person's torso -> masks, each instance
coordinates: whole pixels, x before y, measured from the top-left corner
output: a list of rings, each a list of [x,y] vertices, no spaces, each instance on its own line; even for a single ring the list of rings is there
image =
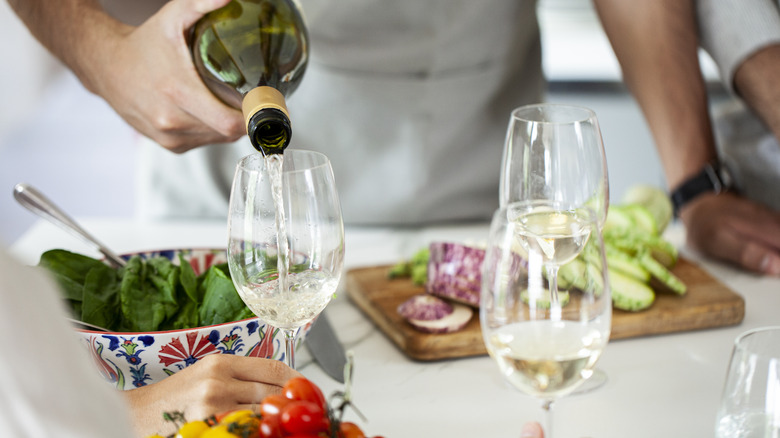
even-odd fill
[[[487,218],[498,204],[498,183],[504,135],[512,108],[541,100],[544,85],[541,67],[541,52],[534,0],[395,0],[301,0],[311,39],[311,57],[302,84],[288,101],[293,127],[292,147],[323,151],[332,160],[346,223],[373,224],[413,224],[436,221]],[[214,152],[192,151],[169,160],[154,160],[171,180],[178,177],[170,163],[180,162],[183,171],[196,165],[225,167],[254,150],[245,142],[229,149],[233,157],[214,163]],[[219,175],[220,182],[202,181],[223,188],[212,192],[223,198],[233,169],[214,170],[206,174]],[[187,198],[193,202],[212,202],[216,214],[226,214],[226,201]],[[193,214],[203,214],[204,206],[193,210]],[[179,204],[170,211],[186,212]]]

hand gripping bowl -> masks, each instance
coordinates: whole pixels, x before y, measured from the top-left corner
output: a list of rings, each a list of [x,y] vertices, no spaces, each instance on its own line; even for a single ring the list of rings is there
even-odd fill
[[[283,331],[265,324],[256,317],[227,323],[188,329],[138,333],[97,331],[78,329],[81,340],[87,348],[102,377],[121,390],[128,390],[160,381],[211,354],[230,354],[283,360],[285,352]],[[120,255],[126,259],[136,254],[145,258],[164,256],[177,264],[181,253],[198,275],[213,265],[227,262],[225,249],[171,249]],[[298,341],[302,343],[312,323],[299,330]]]

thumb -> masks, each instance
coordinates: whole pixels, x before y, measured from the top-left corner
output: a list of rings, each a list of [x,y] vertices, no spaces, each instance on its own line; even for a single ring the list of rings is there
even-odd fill
[[[542,428],[540,424],[536,422],[529,422],[524,425],[521,431],[521,438],[544,438],[544,433]]]
[[[220,8],[228,4],[232,0],[174,0],[167,3],[164,7],[165,13],[177,17],[183,28],[188,28],[192,26],[207,13]]]

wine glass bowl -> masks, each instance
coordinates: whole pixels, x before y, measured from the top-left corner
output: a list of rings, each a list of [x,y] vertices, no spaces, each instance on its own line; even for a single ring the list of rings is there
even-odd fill
[[[557,104],[534,104],[515,109],[511,114],[506,136],[499,193],[500,202],[502,206],[515,201],[530,201],[543,200],[555,202],[563,209],[574,209],[587,204],[597,213],[600,226],[604,225],[609,201],[609,189],[606,157],[597,116],[593,111],[585,107]]]
[[[780,435],[780,327],[763,327],[746,331],[736,339],[732,352],[716,422],[716,438],[776,437]]]
[[[287,340],[287,364],[294,368],[294,344],[297,330],[313,320],[329,303],[339,283],[343,268],[344,248],[344,233],[340,206],[330,163],[325,155],[312,151],[292,150],[285,153],[264,157],[257,153],[246,156],[238,163],[231,194],[229,216],[228,266],[237,291],[248,307],[265,323],[284,330]]]
[[[552,233],[542,232],[535,223],[531,231],[524,218],[536,210],[525,203],[513,203],[497,211],[493,218],[483,267],[480,315],[484,339],[489,353],[507,380],[522,391],[550,402],[572,392],[590,376],[600,355],[608,342],[611,324],[611,304],[602,242],[595,213],[589,210],[577,211],[578,221],[568,227],[554,226]],[[541,243],[528,244],[530,239],[546,238],[551,247],[564,251],[567,257],[555,259],[561,269],[569,269],[565,283],[557,289],[548,269],[550,257]],[[577,244],[570,243],[572,239],[579,239]]]

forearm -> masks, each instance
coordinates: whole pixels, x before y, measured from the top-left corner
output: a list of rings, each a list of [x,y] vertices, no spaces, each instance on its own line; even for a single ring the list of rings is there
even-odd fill
[[[734,76],[734,86],[736,91],[762,120],[775,136],[780,140],[780,44],[774,44],[759,51],[748,58],[737,69]]]
[[[87,88],[95,92],[92,76],[93,66],[108,62],[107,55],[111,53],[110,45],[113,37],[129,30],[128,26],[121,23],[107,14],[101,6],[98,0],[7,0],[10,5],[38,41],[75,73]]]
[[[605,30],[621,65],[624,81],[640,105],[651,130],[664,166],[669,187],[673,188],[687,178],[699,172],[704,164],[717,158],[708,108],[707,91],[701,72],[698,57],[698,41],[694,3],[689,0],[595,0]]]

